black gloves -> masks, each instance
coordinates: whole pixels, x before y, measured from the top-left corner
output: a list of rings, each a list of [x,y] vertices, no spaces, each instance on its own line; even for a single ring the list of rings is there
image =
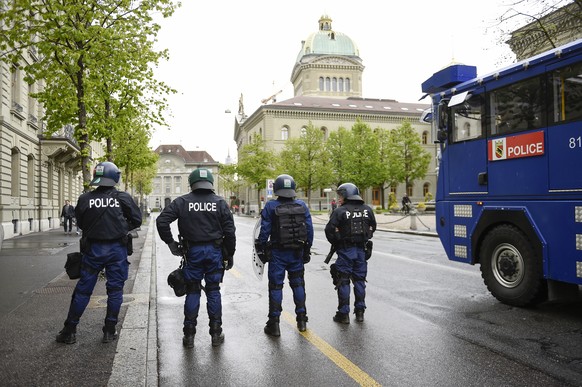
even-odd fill
[[[227,256],[223,256],[223,261],[224,269],[226,270],[230,270],[233,266],[234,262],[232,254]]]
[[[366,261],[369,260],[372,254],[373,247],[373,243],[371,240],[367,240],[365,244],[365,259]]]
[[[177,241],[173,241],[169,243],[168,242],[168,247],[169,247],[173,255],[178,256],[182,256],[182,250],[180,246]]]
[[[257,256],[263,264],[267,263],[269,260],[266,253],[266,249],[265,246],[260,243],[258,239],[255,239],[255,251],[257,255]]]
[[[310,246],[306,246],[303,251],[303,263],[305,264],[310,262],[311,258]]]

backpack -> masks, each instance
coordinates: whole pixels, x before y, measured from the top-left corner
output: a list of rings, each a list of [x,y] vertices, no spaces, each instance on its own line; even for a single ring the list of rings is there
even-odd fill
[[[350,242],[355,243],[362,243],[366,242],[369,238],[368,232],[369,228],[369,219],[363,215],[364,213],[364,209],[358,207],[349,208],[346,212],[346,216],[349,211],[349,215],[347,219],[347,227],[344,228],[341,233],[342,238]]]
[[[282,204],[275,208],[275,219],[273,231],[276,233],[280,248],[289,249],[296,249],[303,248],[307,242],[306,210],[300,203],[285,203],[287,204]]]

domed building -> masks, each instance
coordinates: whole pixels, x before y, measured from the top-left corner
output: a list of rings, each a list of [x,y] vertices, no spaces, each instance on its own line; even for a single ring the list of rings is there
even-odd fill
[[[342,98],[362,96],[362,74],[364,69],[357,45],[353,40],[343,33],[334,31],[332,27],[332,19],[324,14],[319,21],[319,30],[309,35],[307,39],[302,42],[302,46],[293,69],[291,78],[294,88],[294,95],[337,97]]]
[[[391,191],[399,198],[406,192],[413,201],[422,201],[427,191],[434,195],[436,187],[436,148],[431,137],[430,124],[419,121],[424,110],[430,108],[428,104],[404,103],[391,99],[363,98],[362,76],[364,67],[357,44],[348,36],[333,29],[332,20],[328,15],[322,15],[318,22],[318,29],[301,42],[301,48],[294,63],[290,79],[294,88],[294,98],[277,102],[274,97],[262,101],[263,105],[249,115],[245,113],[241,95],[238,113],[235,120],[234,137],[239,153],[245,145],[250,143],[254,134],[259,134],[266,141],[266,146],[276,152],[280,152],[288,139],[301,136],[302,131],[311,123],[321,129],[326,140],[331,132],[336,131],[341,127],[351,129],[358,118],[373,128],[394,129],[402,125],[406,119],[410,122],[421,138],[424,149],[434,156],[425,179],[407,186],[390,187],[386,192],[386,196]],[[258,213],[257,188],[248,186],[238,193],[240,201],[246,203],[247,212]],[[381,190],[378,186],[363,193],[366,203],[375,206],[382,205]],[[311,204],[314,209],[327,209],[328,199],[322,190],[311,194]],[[268,199],[266,192],[261,195]]]

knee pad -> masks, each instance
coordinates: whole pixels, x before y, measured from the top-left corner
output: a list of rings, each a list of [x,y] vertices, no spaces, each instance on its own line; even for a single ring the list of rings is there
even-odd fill
[[[189,294],[193,294],[195,293],[200,294],[202,289],[201,282],[200,280],[194,280],[190,281],[187,281],[185,285],[186,285],[186,293]]]
[[[350,283],[351,275],[347,273],[339,272],[338,273],[338,285],[349,285]]]
[[[305,286],[304,275],[304,270],[299,270],[301,271],[290,272],[288,273],[288,277],[290,285],[293,288]],[[295,279],[299,279],[298,281],[294,281]]]
[[[214,291],[220,291],[220,285],[221,284],[212,282],[210,283],[206,283],[205,287],[205,291],[207,292]]]
[[[123,288],[121,287],[106,287],[107,295],[113,294],[117,292],[122,292],[123,290]]]
[[[279,290],[283,289],[283,284],[277,284],[270,282],[269,283],[269,290]]]

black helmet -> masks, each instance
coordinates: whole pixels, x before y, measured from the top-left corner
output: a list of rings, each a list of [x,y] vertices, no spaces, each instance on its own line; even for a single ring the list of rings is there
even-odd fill
[[[203,168],[196,168],[189,176],[188,181],[190,186],[192,190],[201,189],[208,189],[213,190],[213,185],[214,179],[212,174],[210,170]]]
[[[294,180],[291,176],[286,174],[282,174],[277,177],[275,181],[273,186],[274,194],[278,196],[290,198],[294,198],[296,195],[295,188],[296,190],[296,184]]]
[[[167,281],[169,286],[173,289],[176,296],[180,297],[186,294],[186,287],[185,278],[181,268],[175,270],[168,275]]]
[[[344,183],[339,186],[336,191],[338,195],[342,196],[344,199],[351,200],[356,200],[363,201],[363,199],[361,198],[359,190],[357,186],[352,183]]]
[[[89,185],[94,186],[107,186],[112,187],[116,185],[119,181],[121,173],[119,169],[114,163],[110,162],[101,162],[95,166],[93,173],[93,178]]]

